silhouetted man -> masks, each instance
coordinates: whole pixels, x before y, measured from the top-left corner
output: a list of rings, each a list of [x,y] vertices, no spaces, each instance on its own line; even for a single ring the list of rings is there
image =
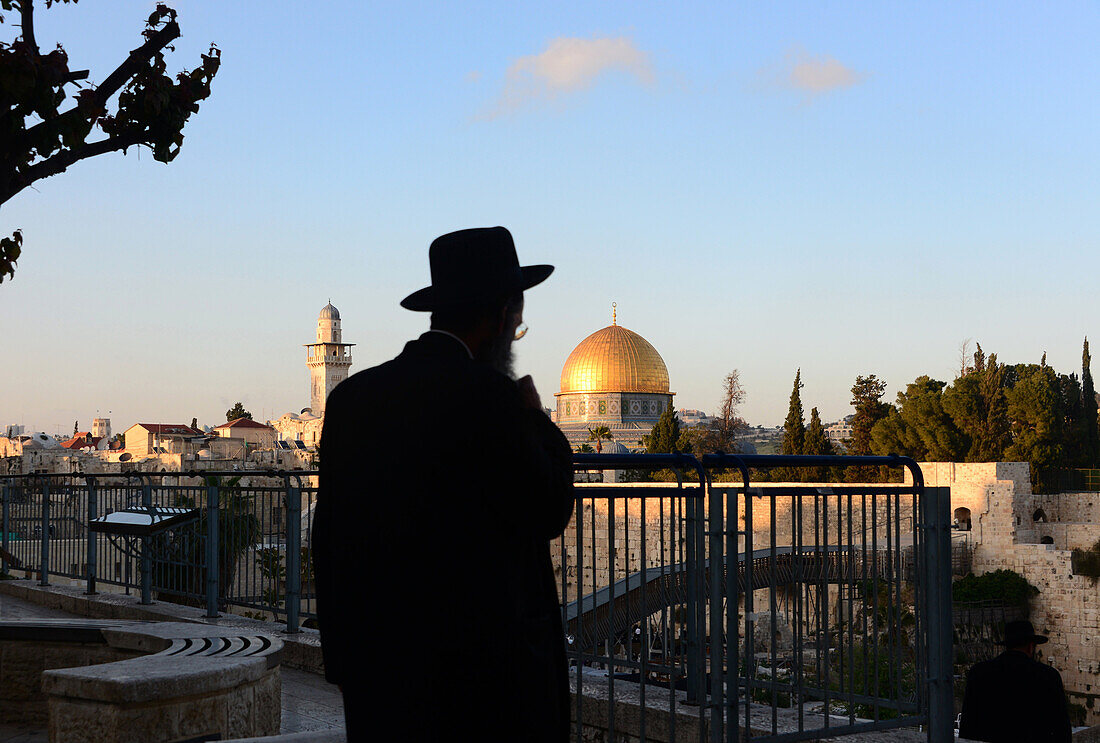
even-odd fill
[[[523,291],[547,279],[554,267],[546,265],[520,267],[510,232],[499,227],[452,232],[433,241],[429,253],[432,285],[403,299],[402,307],[431,312],[431,327],[393,360],[349,377],[328,398],[320,454],[321,478],[312,542],[326,677],[343,689],[349,740],[361,741],[385,728],[398,730],[402,740],[565,740],[568,733],[569,707],[563,632],[548,542],[563,533],[573,509],[571,451],[564,436],[545,414],[530,376],[513,380],[511,343],[522,335]]]
[[[975,665],[968,672],[960,726],[960,737],[993,743],[1037,743],[1051,741],[1070,743],[1071,729],[1062,681],[1058,670],[1034,660],[1036,646],[1047,642],[1047,637],[1035,634],[1031,623],[1025,620],[1006,623],[1004,645],[1007,649],[998,657]]]

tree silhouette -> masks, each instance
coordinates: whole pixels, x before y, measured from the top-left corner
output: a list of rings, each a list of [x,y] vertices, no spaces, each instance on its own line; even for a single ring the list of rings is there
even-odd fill
[[[253,416],[249,411],[245,410],[242,403],[239,400],[235,405],[226,412],[227,423],[242,418],[246,418],[251,420]]]
[[[159,2],[146,22],[143,44],[129,53],[117,68],[97,85],[88,84],[89,70],[70,71],[68,55],[60,44],[46,54],[40,50],[35,33],[34,0],[0,0],[0,11],[18,12],[20,34],[12,41],[0,41],[0,205],[37,181],[63,172],[77,161],[138,145],[150,148],[154,159],[168,164],[178,154],[183,140],[183,127],[210,92],[210,85],[220,65],[220,52],[213,44],[196,69],[177,74],[174,80],[166,72],[164,52],[181,34],[174,10]],[[14,266],[22,250],[23,236],[17,229],[11,237],[0,238],[0,281],[14,274]],[[56,3],[69,3],[77,0],[46,0],[46,8]],[[105,136],[91,140],[96,129]],[[61,110],[67,98],[73,105]],[[0,12],[0,22],[8,20]]]

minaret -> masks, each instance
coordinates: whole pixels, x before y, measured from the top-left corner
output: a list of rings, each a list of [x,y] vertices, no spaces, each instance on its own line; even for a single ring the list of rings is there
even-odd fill
[[[327,397],[340,382],[347,378],[352,359],[350,349],[354,344],[343,343],[339,311],[329,302],[321,311],[318,317],[316,343],[307,344],[307,363],[311,376],[311,409],[314,414],[319,416],[323,414]]]

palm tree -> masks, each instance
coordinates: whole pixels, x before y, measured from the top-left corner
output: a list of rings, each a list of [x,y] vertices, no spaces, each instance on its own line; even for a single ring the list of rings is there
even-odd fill
[[[600,425],[593,428],[588,428],[589,434],[589,441],[596,441],[596,453],[602,453],[602,440],[612,440],[613,436],[608,426],[604,425]]]
[[[577,447],[576,452],[579,453],[593,453],[594,449],[587,443],[583,443]]]

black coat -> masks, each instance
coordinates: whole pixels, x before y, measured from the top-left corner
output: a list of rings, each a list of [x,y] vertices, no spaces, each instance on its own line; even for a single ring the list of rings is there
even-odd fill
[[[327,679],[343,686],[346,702],[368,705],[374,718],[399,724],[403,739],[459,739],[468,735],[480,740],[563,740],[568,734],[569,702],[561,616],[548,542],[562,534],[574,509],[571,451],[565,437],[542,411],[524,407],[515,381],[472,359],[459,340],[431,331],[407,344],[397,359],[355,374],[336,388],[327,401],[320,456],[320,488],[312,532],[319,621]]]
[[[1062,681],[1058,670],[1029,658],[1019,651],[1007,650],[994,659],[977,664],[971,668],[967,676],[960,728],[960,737],[995,743],[1038,743],[1048,741],[1067,743],[1071,740],[1071,729]]]

